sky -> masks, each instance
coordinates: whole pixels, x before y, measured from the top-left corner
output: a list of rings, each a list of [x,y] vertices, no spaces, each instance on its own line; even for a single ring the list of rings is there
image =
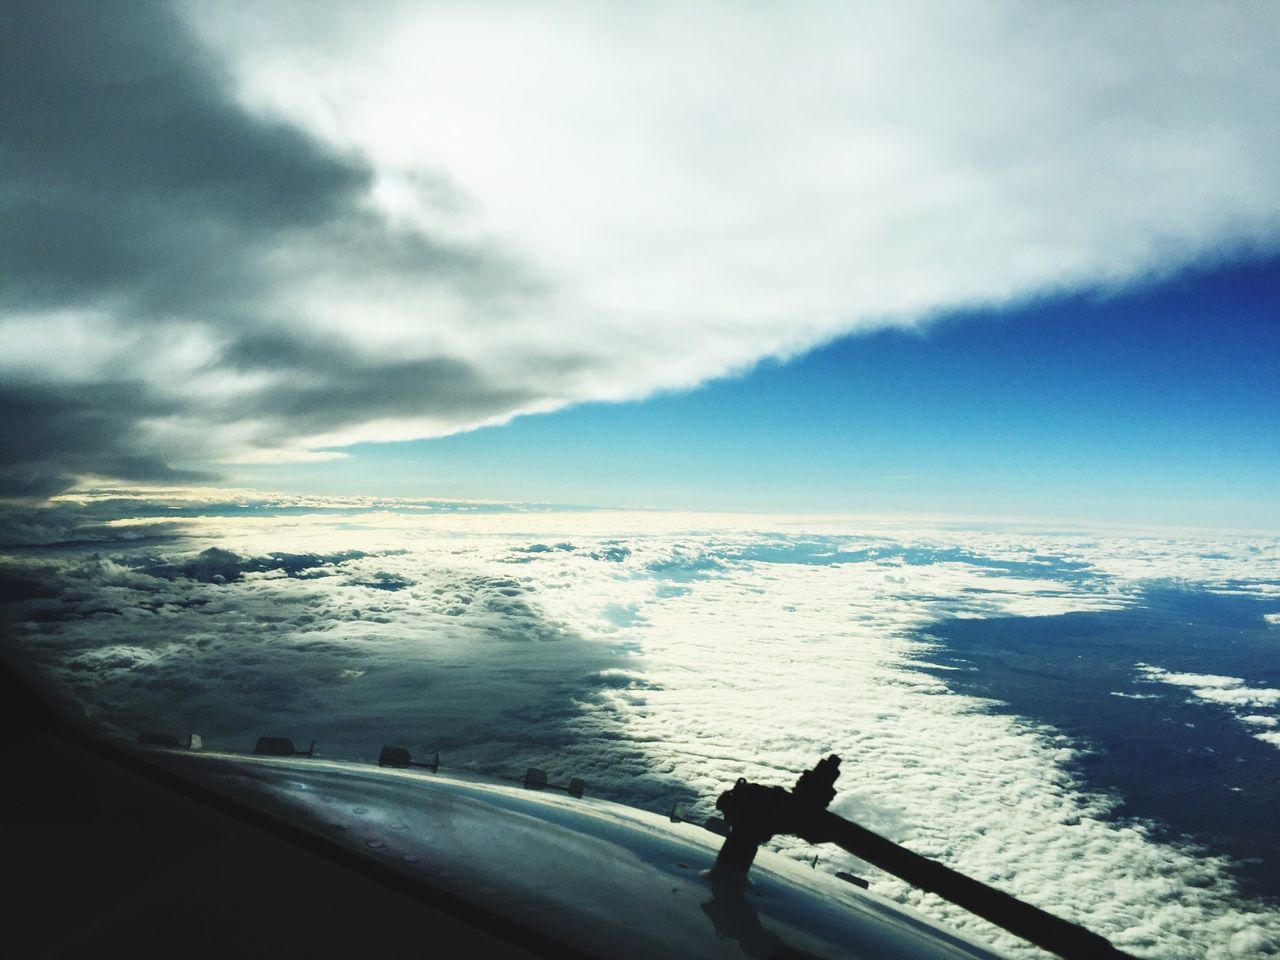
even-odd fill
[[[1184,755],[1234,757],[1273,785],[1280,688],[1274,665],[1280,501],[1280,8],[1273,4],[786,3],[307,3],[303,1],[0,3],[0,628],[7,650],[29,653],[108,728],[193,730],[241,750],[267,727],[357,758],[373,728],[482,772],[544,762],[555,777],[584,770],[603,795],[664,811],[675,790],[697,810],[742,772],[786,778],[833,748],[858,758],[840,807],[919,850],[1082,920],[1148,955],[1232,957],[1277,952],[1275,904],[1251,901],[1231,848],[1189,846],[1082,760],[1113,735],[1152,729],[1171,764],[1145,786],[1178,779]],[[1200,791],[1228,812],[1268,802],[1233,765]],[[1057,702],[1046,682],[1012,705],[1049,652],[1084,699]],[[1210,596],[1242,612],[1221,622],[1160,592]],[[1077,714],[1109,724],[1101,741],[1064,722]],[[978,620],[995,646],[967,646],[963,623]]]
[[[955,316],[920,331],[884,331],[838,340],[788,363],[767,362],[746,375],[637,403],[588,405],[445,439],[352,447],[345,462],[266,468],[250,476],[265,488],[353,495],[367,492],[371,470],[383,494],[736,511],[958,515],[1139,525],[1280,528],[1280,427],[1272,413],[1280,411],[1280,260],[1188,271],[1161,284],[1109,296],[1066,296],[1015,309]]]
[[[1276,299],[1280,251],[1280,133],[1270,110],[1280,92],[1280,32],[1274,5],[1129,4],[1112,9],[1004,4],[625,5],[389,4],[378,7],[243,4],[4,4],[4,148],[0,155],[0,496],[36,501],[93,483],[221,483],[283,490],[697,509],[953,515],[1099,522],[1280,529]]]

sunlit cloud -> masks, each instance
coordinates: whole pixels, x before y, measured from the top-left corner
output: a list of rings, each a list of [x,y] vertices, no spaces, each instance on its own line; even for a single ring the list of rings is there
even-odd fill
[[[1132,951],[1227,957],[1276,949],[1273,906],[1244,898],[1227,858],[1166,839],[1153,825],[1120,814],[1117,797],[1091,789],[1075,772],[1082,745],[1046,724],[1013,715],[920,669],[938,645],[928,631],[941,620],[1135,611],[1145,589],[1176,567],[1181,582],[1266,599],[1280,576],[1275,540],[1142,538],[811,519],[513,509],[509,506],[361,498],[257,498],[249,491],[158,489],[74,494],[57,501],[67,528],[57,549],[24,553],[18,568],[31,599],[9,607],[14,649],[38,655],[101,722],[128,735],[140,726],[195,730],[213,747],[248,747],[264,730],[319,741],[327,755],[367,759],[383,738],[443,754],[447,766],[503,774],[531,765],[587,779],[593,794],[664,810],[676,799],[691,818],[709,814],[715,794],[740,775],[783,784],[830,750],[847,757],[836,809],[901,842],[1100,931]],[[1248,733],[1275,744],[1272,691],[1231,677],[1144,668],[1134,692],[1171,698],[1246,690],[1251,700],[1207,705],[1235,710]],[[875,890],[934,913],[982,938],[1002,936],[888,878],[874,873]],[[839,854],[824,852],[821,869],[866,870]],[[815,851],[781,840],[782,851],[807,860]],[[1007,937],[996,945],[1020,956]]]
[[[740,372],[767,357],[789,357],[839,335],[891,325],[918,326],[957,308],[1010,304],[1065,290],[1118,288],[1201,262],[1274,250],[1280,224],[1279,132],[1268,111],[1280,92],[1273,6],[1136,4],[1029,10],[1021,5],[630,5],[404,4],[365,9],[267,3],[95,9],[26,5],[11,18],[16,50],[2,65],[17,149],[4,159],[0,368],[29,429],[3,451],[0,492],[43,497],[87,473],[161,482],[215,463],[286,460],[357,442],[445,435],[590,400],[630,400]],[[106,429],[111,452],[90,438]]]

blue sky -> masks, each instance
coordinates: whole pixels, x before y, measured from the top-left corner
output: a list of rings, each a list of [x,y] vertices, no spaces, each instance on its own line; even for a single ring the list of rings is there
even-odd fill
[[[250,479],[264,486],[322,492],[548,501],[558,503],[746,511],[939,514],[1111,523],[1280,528],[1280,258],[1196,269],[1112,295],[1075,295],[1036,301],[1011,310],[954,314],[918,331],[890,330],[842,338],[788,363],[765,361],[746,375],[641,402],[590,404],[442,439],[354,446],[347,461],[251,469]]]

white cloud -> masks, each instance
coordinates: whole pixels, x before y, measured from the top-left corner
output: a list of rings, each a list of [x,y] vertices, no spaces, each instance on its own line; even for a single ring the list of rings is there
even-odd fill
[[[378,173],[373,202],[432,234],[501,245],[546,285],[549,299],[485,305],[481,326],[468,305],[435,303],[439,291],[405,286],[372,304],[359,284],[302,296],[307,318],[345,335],[372,308],[379,322],[360,324],[360,340],[378,350],[449,350],[487,359],[494,336],[518,354],[536,357],[563,344],[590,359],[564,395],[619,398],[692,383],[856,329],[921,320],[936,311],[1016,299],[1064,288],[1127,282],[1227,248],[1275,242],[1280,185],[1271,162],[1280,138],[1259,107],[1280,90],[1268,8],[1133,5],[1106,11],[1064,8],[1031,16],[1013,5],[747,8],[722,4],[529,8],[493,2],[457,10],[405,5],[383,14],[316,26],[311,11],[272,6],[235,18],[216,8],[194,8],[194,20],[233,64],[245,103],[301,125],[370,160]]]
[[[1280,720],[1275,717],[1259,715],[1245,715],[1238,718],[1243,723],[1256,726],[1269,727],[1273,727],[1280,726]]]
[[[383,739],[442,753],[445,764],[505,773],[538,764],[556,776],[582,775],[592,792],[665,810],[673,798],[706,815],[716,794],[740,775],[783,784],[832,749],[846,757],[836,809],[909,846],[1099,930],[1138,954],[1227,957],[1242,943],[1257,953],[1276,949],[1274,908],[1242,899],[1223,859],[1154,838],[1141,823],[1114,819],[1115,799],[1086,790],[1066,768],[1075,748],[1054,729],[994,711],[913,667],[930,652],[918,635],[938,619],[1113,610],[1131,604],[1136,582],[1096,575],[1096,562],[1117,557],[1144,574],[1182,556],[1182,575],[1275,579],[1275,553],[1259,554],[1260,540],[1231,544],[994,532],[809,520],[623,513],[453,513],[365,501],[348,503],[342,515],[276,515],[253,509],[249,493],[234,499],[237,516],[216,516],[215,491],[193,491],[189,503],[207,515],[187,520],[187,537],[159,560],[181,566],[212,545],[248,557],[314,555],[311,567],[275,561],[224,584],[148,574],[150,545],[95,545],[45,558],[71,586],[55,604],[66,619],[31,618],[17,633],[24,648],[62,659],[66,676],[105,719],[196,729],[212,747],[270,732],[321,741],[321,751],[367,758]],[[876,889],[933,912],[1020,956],[1020,947],[953,909],[876,874]],[[1194,690],[1231,691],[1243,683],[1229,676],[1176,674],[1149,668]],[[760,558],[780,549],[801,560],[818,549],[845,559],[831,563],[772,562]],[[188,568],[203,577],[230,570],[224,558]],[[113,665],[108,673],[74,669],[86,656]],[[825,851],[823,868],[862,868]],[[1046,555],[1089,565],[1055,569]],[[782,841],[785,851],[808,856],[801,845]]]
[[[1148,681],[1164,683],[1189,689],[1193,698],[1203,701],[1223,705],[1231,709],[1236,719],[1246,727],[1273,727],[1280,723],[1276,717],[1256,714],[1245,714],[1243,710],[1280,706],[1280,690],[1248,686],[1243,678],[1170,672],[1160,668],[1145,664],[1136,664],[1139,676]],[[1280,733],[1265,731],[1252,734],[1256,739],[1280,748]]]
[[[1280,704],[1280,690],[1264,688],[1249,687],[1244,679],[1227,676],[1174,673],[1146,664],[1137,664],[1139,675],[1148,680],[1189,688],[1193,696],[1201,700],[1237,707],[1265,707]]]
[[[105,146],[135,148],[149,164],[83,165],[101,149],[90,126],[62,116],[30,176],[57,162],[69,195],[52,198],[14,182],[32,226],[7,239],[20,264],[50,271],[16,293],[23,310],[0,321],[24,377],[61,388],[40,404],[65,412],[68,386],[128,375],[167,419],[138,455],[227,458],[296,455],[320,446],[451,433],[581,401],[633,398],[738,372],[765,357],[787,357],[838,335],[892,324],[919,325],[948,310],[1141,281],[1201,260],[1274,249],[1280,229],[1280,132],[1267,109],[1280,95],[1276,11],[1272,5],[1133,4],[1028,10],[1019,4],[743,5],[386,5],[360,11],[304,4],[187,5],[186,20],[223,61],[248,118],[229,113],[218,73],[180,44],[158,13],[126,9],[116,68],[190,67],[164,90],[193,131],[157,131],[136,103],[115,104],[126,133]],[[53,235],[61,205],[92,196],[101,234]],[[36,72],[27,108],[37,119],[57,73]],[[51,488],[86,467],[72,456],[27,490]],[[211,164],[208,184],[191,185],[187,141]],[[93,103],[117,74],[76,71]],[[52,15],[31,36],[67,41],[68,23]],[[120,349],[98,352],[81,319],[88,316]],[[123,458],[115,469],[139,479],[159,475]],[[160,172],[98,183],[103,170]],[[259,122],[279,118],[325,146]],[[74,43],[53,43],[51,57],[74,54]]]

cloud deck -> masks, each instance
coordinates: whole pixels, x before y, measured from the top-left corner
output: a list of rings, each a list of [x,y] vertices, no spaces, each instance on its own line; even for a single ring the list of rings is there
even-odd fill
[[[1276,907],[1244,890],[1234,860],[1143,818],[1118,790],[1091,779],[1086,757],[1100,745],[1074,733],[1067,715],[1044,716],[1008,683],[984,694],[968,681],[1002,676],[945,624],[1005,624],[1035,643],[1062,647],[1044,627],[1071,617],[1135,616],[1177,568],[1183,592],[1230,604],[1264,632],[1280,604],[1280,555],[1273,539],[1197,540],[1057,534],[653,514],[340,509],[325,513],[255,512],[205,502],[175,529],[168,510],[132,500],[132,515],[81,540],[14,553],[7,563],[6,641],[56,674],[100,722],[123,731],[160,726],[200,732],[208,745],[247,749],[265,729],[319,742],[330,755],[367,758],[384,739],[443,754],[447,764],[501,774],[536,764],[554,777],[583,776],[597,794],[665,811],[674,799],[695,813],[738,775],[783,782],[830,750],[848,758],[838,810],[928,854],[1099,930],[1128,948],[1170,956],[1233,956],[1275,950]],[[1165,672],[1117,645],[1120,673],[1101,675],[1097,695],[1120,708],[1172,715],[1205,690],[1199,710],[1234,710],[1225,722],[1256,750],[1250,791],[1273,782],[1280,751],[1253,737],[1278,717],[1266,661],[1236,661],[1242,678]],[[168,543],[130,541],[153,522],[171,532]],[[882,876],[876,888],[913,903],[919,895]],[[963,926],[974,922],[926,900],[921,905]],[[824,852],[826,870],[855,866]]]

